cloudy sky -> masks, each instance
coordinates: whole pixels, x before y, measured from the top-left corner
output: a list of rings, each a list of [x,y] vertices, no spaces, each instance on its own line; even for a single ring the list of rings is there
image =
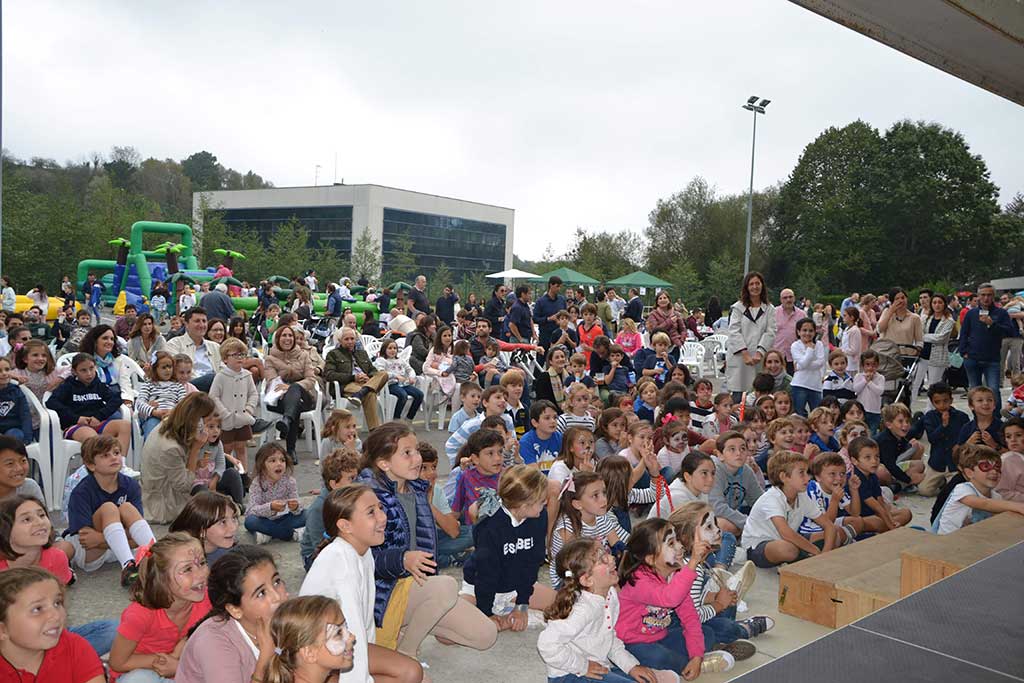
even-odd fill
[[[337,156],[337,179],[350,183],[377,183],[515,208],[517,255],[538,258],[548,243],[561,252],[576,226],[597,230],[642,229],[657,199],[680,189],[695,175],[702,175],[725,193],[744,192],[748,182],[751,120],[740,106],[751,93],[772,99],[768,115],[759,121],[755,185],[766,186],[786,178],[804,146],[825,128],[860,118],[881,129],[902,118],[933,120],[963,132],[974,151],[984,156],[1005,202],[1024,187],[1018,144],[1024,109],[782,0],[721,0],[717,2],[450,1],[144,2],[34,0],[3,4],[3,146],[17,156],[77,160],[115,145],[133,145],[145,156],[181,158],[206,148],[227,167],[256,171],[279,186],[312,185],[318,163],[320,183],[331,183]]]

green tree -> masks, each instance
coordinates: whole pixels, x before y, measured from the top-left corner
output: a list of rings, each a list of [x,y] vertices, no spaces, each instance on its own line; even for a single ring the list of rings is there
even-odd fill
[[[188,224],[192,223],[192,190],[191,181],[183,172],[180,164],[172,159],[159,160],[150,158],[142,162],[134,177],[134,186],[143,196],[159,205],[163,220]]]
[[[191,181],[194,191],[212,191],[221,189],[222,185],[221,173],[222,169],[217,162],[217,157],[206,150],[189,155],[182,163],[182,170]]]
[[[380,244],[374,237],[368,227],[364,227],[359,233],[351,256],[351,269],[352,277],[356,279],[365,278],[372,282],[377,280],[381,274],[381,249]]]
[[[451,271],[445,263],[440,263],[428,277],[428,286],[427,288],[429,300],[434,301],[441,296],[445,286],[456,286]]]
[[[384,267],[387,274],[386,280],[388,284],[398,281],[402,281],[411,284],[418,273],[419,268],[414,250],[414,243],[408,232],[403,232],[397,240],[397,247],[393,252],[384,252]]]
[[[110,177],[112,184],[116,187],[127,190],[132,183],[133,177],[141,162],[141,157],[134,147],[121,147],[115,146],[112,151],[111,160],[103,164],[104,168]]]
[[[638,270],[641,259],[641,243],[639,235],[629,231],[585,233],[582,228],[577,228],[573,240],[574,246],[563,258],[572,268],[603,282]]]

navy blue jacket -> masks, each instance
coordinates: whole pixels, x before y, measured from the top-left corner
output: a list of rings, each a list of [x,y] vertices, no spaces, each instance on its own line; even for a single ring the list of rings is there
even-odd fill
[[[453,293],[447,296],[443,295],[437,299],[435,307],[435,312],[438,318],[450,327],[455,319],[455,305],[459,298],[457,294]]]
[[[0,434],[5,433],[11,429],[20,429],[24,436],[24,443],[30,443],[34,440],[31,415],[29,405],[20,387],[12,383],[8,383],[5,387],[0,388]]]
[[[1016,325],[1004,309],[994,307],[988,311],[993,321],[990,327],[979,322],[980,308],[971,309],[967,312],[963,321],[959,338],[958,351],[964,357],[975,361],[990,362],[995,362],[999,360],[1002,339],[1008,337],[1016,337],[1018,333]]]
[[[334,317],[338,318],[342,315],[343,307],[343,301],[339,290],[336,287],[328,296],[326,303],[326,315],[329,317]]]
[[[55,410],[59,417],[62,429],[67,429],[76,424],[80,417],[93,417],[102,421],[112,417],[119,411],[122,403],[119,388],[116,384],[107,385],[100,381],[98,375],[88,387],[73,376],[67,379],[55,389],[46,403],[46,407]]]
[[[923,434],[927,434],[930,450],[928,465],[931,469],[941,472],[950,472],[957,471],[952,459],[954,448],[957,444],[961,430],[970,422],[970,417],[965,413],[955,408],[951,408],[948,426],[943,426],[940,412],[933,409],[925,413],[914,425],[907,438],[920,438]]]
[[[643,322],[643,302],[639,296],[635,296],[627,302],[627,304],[622,314],[622,318],[629,318],[638,324]]]
[[[493,515],[482,519],[473,527],[474,551],[464,567],[464,580],[474,586],[477,606],[485,615],[491,616],[495,594],[516,591],[516,604],[527,605],[531,597],[539,568],[544,563],[547,522],[546,511],[542,511],[539,517],[523,520],[519,526],[513,526],[511,519],[505,509],[500,509]]]
[[[556,321],[548,320],[548,318],[561,310],[567,310],[566,299],[560,294],[552,300],[546,292],[537,298],[533,310],[533,320],[538,327],[539,344],[546,347],[550,344],[550,335],[558,325]]]
[[[436,549],[436,529],[427,494],[429,486],[425,480],[407,481],[407,489],[416,495],[416,519],[410,523],[398,497],[396,483],[384,476],[378,476],[371,468],[365,468],[356,481],[369,485],[377,495],[387,515],[384,543],[372,548],[375,564],[375,585],[376,589],[374,613],[376,625],[381,628],[391,593],[398,579],[409,576],[403,565],[404,555],[410,548],[434,554]]]

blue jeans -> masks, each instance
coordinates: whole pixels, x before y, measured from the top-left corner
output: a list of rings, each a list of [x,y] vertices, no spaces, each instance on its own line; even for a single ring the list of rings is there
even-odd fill
[[[718,643],[727,644],[746,637],[746,633],[736,622],[736,607],[729,607],[707,621],[702,623],[702,628],[706,651],[711,651]]]
[[[671,626],[665,631],[665,635],[661,640],[651,643],[627,643],[626,648],[642,665],[654,669],[664,669],[681,672],[689,662],[686,646],[678,616],[673,611]]]
[[[160,418],[150,417],[143,421],[140,427],[143,435],[143,439],[146,440],[152,431],[160,425],[162,420]]]
[[[136,669],[121,675],[118,679],[119,683],[174,683],[174,679],[164,678],[151,669]]]
[[[115,620],[104,620],[91,622],[73,627],[68,627],[69,631],[83,637],[101,657],[109,652],[112,646],[119,622]]]
[[[821,401],[822,395],[822,391],[816,391],[806,388],[791,385],[790,390],[792,397],[792,408],[800,415],[805,417],[812,411],[818,407]],[[808,406],[805,410],[805,405]]]
[[[623,672],[617,667],[613,665],[608,672],[603,675],[600,680],[606,683],[635,683],[633,678],[627,674]],[[571,674],[559,677],[548,677],[548,683],[593,683],[596,679]]]
[[[435,557],[439,569],[450,567],[456,562],[463,563],[468,557],[468,552],[474,545],[471,526],[463,524],[457,537],[453,538],[439,528],[436,530],[437,538]]]
[[[413,420],[423,402],[424,396],[423,392],[416,387],[411,385],[400,386],[396,383],[388,384],[388,388],[391,395],[396,397],[397,401],[393,418],[396,420],[400,419],[407,400],[412,400],[408,415],[408,419]]]
[[[869,435],[873,436],[878,433],[881,423],[881,417],[880,413],[865,412],[865,422],[869,429]]]
[[[294,530],[305,527],[306,520],[306,511],[302,510],[297,514],[289,514],[273,519],[252,515],[246,515],[244,525],[250,533],[262,533],[278,540],[292,540]]]
[[[970,387],[985,386],[992,390],[995,395],[996,411],[1002,408],[1000,390],[1001,379],[1000,374],[1000,363],[998,359],[987,361],[977,360],[970,358],[964,358],[963,366],[967,374]]]
[[[721,535],[721,544],[720,549],[716,552],[709,554],[706,560],[709,566],[716,566],[720,565],[728,568],[732,563],[736,552],[737,540],[735,536],[729,532],[723,531]]]

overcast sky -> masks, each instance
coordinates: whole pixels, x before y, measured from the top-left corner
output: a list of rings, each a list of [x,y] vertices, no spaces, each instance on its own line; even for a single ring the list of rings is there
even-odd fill
[[[747,191],[752,116],[739,107],[751,93],[772,99],[768,115],[759,120],[755,186],[762,187],[785,179],[805,145],[826,128],[861,118],[882,130],[901,118],[933,120],[963,132],[973,151],[984,156],[1004,203],[1024,187],[1019,141],[1024,109],[782,0],[721,0],[717,2],[421,1],[357,2],[53,2],[36,0],[3,3],[3,145],[17,156],[78,160],[116,145],[133,145],[144,156],[180,158],[205,148],[230,168],[256,171],[279,186],[312,185],[318,163],[320,183],[331,183],[337,153],[337,179],[350,183],[375,183],[511,207],[516,210],[515,254],[536,259],[549,242],[561,252],[575,228],[642,230],[658,197],[667,197],[699,173],[725,193]]]

